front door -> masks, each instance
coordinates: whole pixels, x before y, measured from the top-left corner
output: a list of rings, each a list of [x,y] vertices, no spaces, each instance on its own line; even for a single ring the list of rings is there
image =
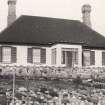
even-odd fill
[[[72,52],[71,51],[67,51],[66,54],[67,54],[66,59],[66,63],[67,67],[72,67]]]

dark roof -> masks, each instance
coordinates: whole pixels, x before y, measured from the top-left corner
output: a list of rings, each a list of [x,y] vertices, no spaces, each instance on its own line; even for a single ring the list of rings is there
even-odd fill
[[[58,43],[62,43],[79,44],[83,44],[83,46],[91,47],[95,47],[100,48],[98,47],[105,48],[105,37],[101,35],[84,24],[79,21],[75,20],[60,19],[54,18],[43,17],[33,16],[21,16],[20,18],[15,21],[12,25],[8,27],[2,32],[1,31],[0,39],[0,43],[4,43],[21,44],[30,44],[34,45],[38,44],[43,45],[50,45]]]

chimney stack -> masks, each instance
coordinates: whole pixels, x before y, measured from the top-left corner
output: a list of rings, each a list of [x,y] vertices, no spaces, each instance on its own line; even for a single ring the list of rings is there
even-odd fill
[[[91,11],[91,6],[88,4],[86,4],[82,6],[82,15],[83,23],[85,24],[89,27],[91,27],[91,21],[90,17],[91,19],[90,15]]]
[[[8,26],[12,24],[16,19],[16,1],[18,0],[8,0],[8,19],[7,21],[8,23],[7,22]]]

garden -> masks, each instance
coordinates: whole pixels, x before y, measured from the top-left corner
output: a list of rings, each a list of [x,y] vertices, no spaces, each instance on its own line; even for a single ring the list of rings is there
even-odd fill
[[[15,99],[14,99],[16,103],[18,99],[18,103],[21,102],[25,103],[30,102],[30,105],[33,103],[41,105],[39,104],[44,103],[50,103],[57,104],[60,97],[61,96],[62,96],[61,101],[63,103],[65,103],[63,97],[66,97],[68,100],[65,101],[67,102],[69,102],[70,97],[77,97],[74,99],[79,100],[80,100],[84,102],[86,101],[90,103],[94,103],[95,104],[99,102],[99,96],[102,98],[100,99],[104,98],[105,92],[105,68],[79,68],[53,67],[35,67],[27,66],[29,67],[19,66],[12,66],[14,67],[8,66],[1,66],[0,69],[0,98],[2,105],[9,105],[13,100],[13,79],[15,74]],[[63,94],[67,93],[66,94],[66,95]],[[55,101],[56,98],[56,103]]]

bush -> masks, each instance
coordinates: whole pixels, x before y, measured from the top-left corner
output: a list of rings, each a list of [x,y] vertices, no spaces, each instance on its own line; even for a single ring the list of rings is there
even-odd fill
[[[80,76],[78,75],[73,81],[73,83],[78,84],[82,84],[82,80]]]
[[[75,83],[75,88],[77,88],[82,84],[82,80],[80,76],[79,75],[74,79],[73,80],[74,85]]]

